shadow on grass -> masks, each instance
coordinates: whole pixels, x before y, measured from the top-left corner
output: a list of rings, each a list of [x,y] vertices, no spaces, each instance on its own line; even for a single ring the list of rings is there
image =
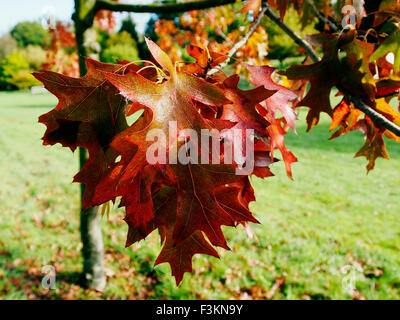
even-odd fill
[[[4,263],[0,262],[0,269],[4,272],[3,277],[0,281],[0,296],[12,299],[26,299],[33,300],[38,299],[43,300],[52,299],[70,299],[75,297],[76,292],[81,289],[80,277],[80,273],[76,272],[57,272],[56,275],[55,290],[42,287],[42,282],[45,275],[41,272],[41,268],[33,266],[27,268],[27,267],[18,265],[14,267],[13,263]]]
[[[0,252],[0,296],[11,299],[70,299],[74,297],[77,291],[81,290],[82,286],[79,272],[56,272],[55,285],[55,290],[42,287],[42,282],[46,274],[42,272],[42,266],[34,259],[23,260],[19,258],[15,258],[11,252],[3,248]]]

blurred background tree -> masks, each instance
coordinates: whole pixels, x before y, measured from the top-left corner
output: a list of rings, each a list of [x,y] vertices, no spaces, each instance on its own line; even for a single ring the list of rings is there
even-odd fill
[[[145,44],[143,36],[138,34],[136,24],[133,19],[129,14],[125,19],[122,20],[121,27],[119,31],[120,32],[126,31],[127,32],[131,35],[132,39],[134,39],[136,43],[137,52],[140,59],[150,59],[150,54],[146,45]]]
[[[37,45],[28,45],[27,47],[20,50],[19,51],[28,63],[30,67],[30,69],[34,70],[38,70],[42,68],[41,67],[46,61],[46,51],[41,47]]]
[[[43,46],[47,32],[39,22],[32,22],[26,21],[17,24],[10,32],[13,37],[17,42],[19,47],[26,47],[29,45],[34,45]]]
[[[17,41],[8,33],[0,37],[0,61],[2,60],[12,52],[17,49]]]
[[[0,63],[0,87],[4,89],[10,90],[15,89],[23,89],[28,88],[35,85],[40,85],[40,82],[31,75],[31,71],[29,63],[21,53],[16,51],[14,51],[3,59]]]
[[[134,39],[137,44],[140,40],[139,34],[138,34],[136,29],[136,25],[134,21],[130,15],[129,15],[122,21],[121,26],[119,31],[120,33],[124,31],[130,34],[133,40]]]
[[[47,69],[63,73],[72,76],[79,76],[78,57],[75,51],[76,44],[73,25],[58,21],[55,27],[47,30],[38,22],[24,21],[15,25],[9,33],[0,38],[0,62],[13,53],[17,52],[2,63],[11,63],[10,67],[2,68],[0,90],[21,89],[40,84],[28,74],[35,70]],[[251,24],[253,18],[252,14],[245,15],[237,13],[241,7],[240,3],[203,10],[197,10],[185,13],[153,14],[146,25],[145,34],[159,44],[162,49],[168,52],[175,61],[191,59],[184,48],[189,44],[205,47],[215,51],[224,52],[242,37]],[[115,15],[103,9],[96,14],[93,26],[84,32],[84,44],[87,56],[108,63],[113,63],[119,60],[127,60],[131,61],[150,58],[143,36],[137,32],[136,24],[131,15],[127,14],[118,23]],[[238,58],[246,58],[247,62],[259,65],[269,62],[279,68],[283,68],[302,59],[304,55],[293,44],[292,40],[275,25],[264,19],[247,43],[237,53]],[[301,24],[305,34],[311,34],[315,23],[312,19],[301,21],[293,11],[285,16],[285,22],[296,30]],[[176,0],[159,1],[160,4],[175,3]]]
[[[46,61],[40,68],[41,69],[56,71],[73,77],[79,75],[78,56],[76,52],[76,42],[72,23],[57,21],[55,26],[49,29],[48,33],[45,39]]]
[[[132,38],[131,34],[124,30],[120,30],[122,31],[108,35],[107,40],[103,41],[103,46],[101,54],[101,62],[114,63],[118,60],[127,60],[131,61],[138,60],[139,58],[136,41]]]

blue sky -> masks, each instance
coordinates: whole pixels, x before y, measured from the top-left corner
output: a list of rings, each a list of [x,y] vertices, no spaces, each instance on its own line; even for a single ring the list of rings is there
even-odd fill
[[[45,16],[46,12],[54,12],[57,19],[65,21],[70,20],[73,12],[74,0],[0,0],[0,35],[9,31],[13,26],[19,22],[27,20],[31,21],[36,20],[40,21]],[[150,16],[149,14],[132,14],[138,28],[138,31],[142,33],[144,30],[146,23]],[[130,3],[151,3],[151,0],[131,1],[123,0],[123,2]],[[124,15],[118,13],[117,17],[123,17]]]

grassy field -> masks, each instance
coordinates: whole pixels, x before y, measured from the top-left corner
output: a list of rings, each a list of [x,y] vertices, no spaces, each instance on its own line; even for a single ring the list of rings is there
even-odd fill
[[[220,250],[221,260],[200,255],[194,258],[194,274],[186,274],[181,285],[176,287],[167,264],[152,267],[160,248],[157,234],[129,248],[124,248],[127,227],[122,220],[123,212],[114,208],[108,221],[105,216],[101,221],[104,233],[106,266],[108,285],[103,293],[82,289],[77,283],[81,266],[79,227],[79,209],[78,186],[71,183],[73,175],[77,171],[78,155],[58,146],[43,147],[40,139],[44,132],[44,126],[37,123],[37,117],[51,109],[57,100],[48,94],[34,95],[18,93],[0,93],[0,298],[6,299],[258,299],[400,299],[400,146],[389,142],[388,148],[392,161],[378,159],[375,170],[366,176],[365,158],[352,159],[355,153],[363,143],[361,133],[356,133],[328,142],[328,119],[324,118],[321,125],[306,134],[303,120],[298,122],[298,135],[289,134],[287,144],[300,160],[293,167],[295,181],[287,179],[281,162],[272,166],[276,176],[266,180],[252,179],[258,201],[251,206],[253,211],[262,224],[252,227],[259,241],[248,239],[243,228],[238,231],[225,227],[231,252]],[[42,268],[46,265],[53,265],[57,271],[56,290],[42,289]]]

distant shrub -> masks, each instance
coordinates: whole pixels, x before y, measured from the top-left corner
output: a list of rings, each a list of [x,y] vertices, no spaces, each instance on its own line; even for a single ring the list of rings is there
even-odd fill
[[[26,21],[17,24],[10,32],[12,36],[17,42],[19,47],[26,47],[29,45],[34,45],[43,46],[47,32],[40,23],[36,22],[30,22]]]
[[[139,41],[139,36],[136,30],[136,25],[134,21],[131,16],[129,16],[123,20],[121,24],[121,29],[120,27],[119,33],[126,32],[128,32],[132,38],[133,39],[137,42]]]
[[[102,62],[110,63],[114,63],[118,60],[127,60],[131,61],[139,59],[139,55],[136,41],[132,37],[127,31],[122,31],[119,33],[113,33],[111,35],[99,32],[99,40],[102,47],[100,58]]]
[[[28,62],[20,52],[14,51],[6,57],[0,62],[0,88],[4,90],[17,89],[22,89],[30,87],[36,85],[41,85],[31,74],[30,66]]]
[[[16,40],[9,34],[6,34],[1,37],[0,38],[0,61],[10,54],[12,52],[17,49],[17,47],[18,45]]]
[[[107,48],[103,51],[101,55],[101,59],[103,62],[110,63],[115,63],[117,59],[118,60],[125,60],[132,61],[137,60],[139,59],[138,55],[138,51],[136,47],[130,46],[124,44],[120,44],[118,45],[112,46]]]
[[[39,86],[43,84],[35,78],[32,75],[30,70],[20,70],[13,74],[12,78],[8,80],[8,84],[9,83],[19,89],[24,89],[29,88],[35,86]]]
[[[10,84],[9,81],[13,76],[16,73],[21,70],[29,70],[29,64],[20,52],[14,51],[6,57],[0,62],[0,81],[3,85]]]
[[[136,42],[132,37],[127,31],[121,31],[123,32],[111,34],[109,37],[105,42],[105,47],[107,48],[116,46],[120,45],[124,45],[132,47],[136,47]]]

